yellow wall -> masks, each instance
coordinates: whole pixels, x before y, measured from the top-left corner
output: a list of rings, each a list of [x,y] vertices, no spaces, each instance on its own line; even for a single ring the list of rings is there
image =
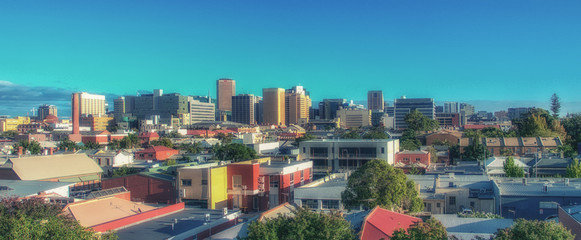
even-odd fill
[[[210,177],[210,185],[211,189],[210,191],[209,209],[221,209],[227,207],[227,201],[228,197],[227,190],[228,185],[227,182],[227,166],[211,168]]]
[[[21,124],[29,124],[30,122],[30,118],[28,117],[16,117],[14,118],[4,119],[0,120],[3,123],[0,123],[0,132],[7,131],[15,131],[17,130],[17,126]]]

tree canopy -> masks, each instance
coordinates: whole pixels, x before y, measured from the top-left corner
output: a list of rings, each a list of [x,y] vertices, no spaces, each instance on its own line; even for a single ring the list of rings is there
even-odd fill
[[[420,112],[416,109],[409,113],[405,116],[405,121],[408,126],[408,129],[410,129],[414,131],[432,131],[437,129],[440,127],[438,121],[427,117],[425,116]]]
[[[416,138],[416,134],[414,130],[408,129],[406,129],[403,133],[401,138],[400,139],[400,150],[418,150],[421,146],[421,142]]]
[[[40,143],[39,143],[36,141],[32,140],[32,141],[25,140],[21,140],[14,144],[13,147],[14,151],[18,151],[18,148],[21,147],[23,148],[23,152],[30,152],[30,154],[35,155],[40,154],[42,150]]]
[[[299,146],[300,142],[305,141],[307,141],[315,139],[316,138],[312,135],[308,134],[304,134],[304,135],[295,139],[295,142],[292,143],[293,146]]]
[[[158,140],[155,140],[151,142],[151,145],[156,146],[164,146],[169,148],[173,148],[174,146],[172,142],[169,138],[165,137],[163,137]]]
[[[568,135],[568,137],[566,140],[567,145],[569,145],[572,149],[576,149],[579,142],[581,142],[581,114],[571,114],[564,118],[562,124]]]
[[[346,131],[341,134],[341,138],[346,139],[361,139],[361,135],[355,130],[351,129]]]
[[[402,229],[395,231],[390,239],[391,240],[447,240],[448,238],[446,229],[441,222],[434,218],[430,218],[425,222],[418,222],[416,223],[406,230]]]
[[[390,137],[386,132],[385,128],[383,127],[374,127],[366,132],[363,136],[363,139],[389,139]]]
[[[361,205],[371,208],[378,206],[396,211],[404,211],[417,212],[423,210],[423,204],[415,188],[415,184],[412,180],[408,180],[402,170],[390,166],[386,161],[376,159],[368,162],[354,171],[348,179],[347,187],[342,193],[342,201],[347,208],[353,207],[357,207]]]
[[[201,143],[197,142],[191,144],[187,143],[184,143],[180,144],[178,148],[187,152],[188,153],[192,154],[196,154],[202,152],[203,150]]]
[[[253,159],[256,158],[256,152],[254,149],[250,148],[243,144],[235,143],[223,145],[215,145],[214,150],[215,158],[219,160],[231,160],[235,162]]]
[[[550,108],[553,113],[553,117],[558,118],[561,106],[559,97],[558,96],[555,92],[551,97],[551,106]]]
[[[3,198],[0,203],[0,239],[83,239],[117,239],[117,236],[113,234],[105,234],[100,236],[94,232],[83,227],[75,220],[62,214],[60,204],[45,203],[43,199],[39,198],[22,199],[10,198]]]
[[[566,171],[565,177],[570,178],[581,178],[581,163],[576,157],[567,168]]]
[[[109,143],[108,147],[114,150],[121,149],[129,149],[138,147],[142,144],[137,134],[127,134],[129,135],[124,137],[120,140],[113,140]]]
[[[251,223],[248,228],[248,240],[269,240],[286,239],[290,240],[299,239],[322,239],[345,240],[350,240],[355,239],[355,235],[352,230],[349,223],[341,215],[334,213],[313,212],[305,208],[300,208],[293,212],[294,216],[279,215],[277,218],[269,219],[262,221],[256,221]]]
[[[500,230],[496,232],[493,239],[500,240],[510,240],[514,239],[525,240],[551,239],[568,240],[573,240],[574,238],[570,231],[565,228],[562,224],[551,221],[527,220],[521,219],[517,219],[512,227]]]
[[[506,176],[509,177],[524,177],[525,174],[523,169],[515,164],[515,161],[513,157],[508,157],[504,163],[503,164],[504,171]]]
[[[512,121],[513,125],[517,126],[517,135],[523,137],[559,137],[562,139],[566,139],[567,133],[564,128],[561,124],[559,120],[554,117],[546,110],[539,108],[534,108],[527,113],[522,115],[521,117]]]
[[[484,160],[489,157],[490,153],[486,148],[485,146],[480,143],[479,139],[473,139],[471,143],[466,147],[465,146],[464,151],[461,156],[463,160]]]

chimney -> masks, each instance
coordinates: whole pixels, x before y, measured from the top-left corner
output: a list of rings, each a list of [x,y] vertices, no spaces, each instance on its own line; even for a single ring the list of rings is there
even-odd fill
[[[23,148],[24,147],[20,146],[18,148],[18,156],[24,155],[23,154]]]
[[[527,186],[527,180],[528,179],[524,178],[522,180],[524,186]]]
[[[79,109],[79,93],[73,93],[72,96],[72,112],[73,128],[72,133],[74,134],[78,134],[80,133],[79,128],[79,114],[80,116]]]
[[[569,186],[569,178],[565,178],[564,181],[565,186]]]
[[[560,158],[563,159],[564,157],[564,153],[562,150],[560,153]]]
[[[51,147],[49,147],[48,150],[48,155],[53,155],[54,151],[55,150]]]
[[[434,190],[439,187],[440,187],[440,179],[438,175],[436,175],[434,179]]]

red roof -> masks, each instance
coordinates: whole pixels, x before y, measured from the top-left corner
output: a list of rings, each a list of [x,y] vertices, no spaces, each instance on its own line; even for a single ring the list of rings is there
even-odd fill
[[[213,130],[217,133],[222,133],[226,134],[231,133],[236,133],[236,131],[230,130]]]
[[[159,138],[159,135],[155,132],[143,132],[139,134],[139,137],[142,138],[157,138],[155,137]]]
[[[136,152],[139,153],[151,153],[167,151],[177,151],[174,149],[163,146],[152,146],[152,147]]]
[[[389,239],[393,232],[402,229],[407,229],[416,222],[421,221],[421,219],[376,207],[369,213],[364,221],[362,230],[361,235],[361,240],[374,239]]]
[[[498,125],[466,125],[465,124],[464,129],[472,129],[479,130],[481,129],[490,127],[500,129],[500,126]]]
[[[215,132],[210,130],[187,130],[187,135],[203,135],[205,136],[206,134],[211,135],[215,135]]]

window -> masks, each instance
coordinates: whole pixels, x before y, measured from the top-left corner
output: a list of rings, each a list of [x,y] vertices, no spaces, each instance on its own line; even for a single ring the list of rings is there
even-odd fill
[[[436,207],[439,208],[441,207],[441,203],[436,203]]]
[[[98,165],[101,165],[101,159],[100,158],[96,159],[98,160]]]
[[[291,185],[294,184],[294,173],[291,173],[290,176],[290,183]]]
[[[433,211],[432,210],[432,204],[430,203],[425,204],[428,205],[426,207],[426,211],[429,212]]]
[[[242,183],[242,179],[241,175],[234,175],[233,178],[233,188],[237,188],[241,187]]]
[[[449,199],[449,205],[456,205],[456,197],[454,196],[450,196]]]
[[[301,182],[305,181],[304,180],[304,170],[301,170],[300,173]]]
[[[339,209],[339,201],[337,200],[321,200],[322,202],[322,208],[325,209]]]
[[[253,209],[258,210],[259,208],[259,204],[258,197],[253,197]]]
[[[204,185],[208,185],[208,181],[207,180],[203,180],[201,181],[202,183],[200,184]]]
[[[107,166],[110,166],[111,165],[110,160],[108,157],[107,162]]]
[[[421,162],[421,158],[416,158],[416,162]]]
[[[270,179],[270,188],[278,188],[279,186],[279,177],[277,176],[271,176]]]
[[[385,152],[385,150],[383,146],[381,149],[381,153],[384,154]]]
[[[470,204],[470,206],[472,209],[475,208],[475,202],[471,201]]]
[[[182,186],[191,186],[192,184],[192,180],[190,179],[182,179],[181,184],[182,182]]]
[[[303,199],[301,202],[303,207],[307,207],[311,209],[318,209],[318,200],[307,199]]]
[[[303,153],[306,153],[306,147],[303,147],[303,151],[302,149]]]

